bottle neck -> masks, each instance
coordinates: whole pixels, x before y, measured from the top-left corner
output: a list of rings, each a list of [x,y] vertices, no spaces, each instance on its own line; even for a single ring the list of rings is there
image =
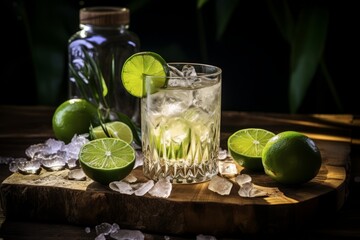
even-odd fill
[[[85,31],[88,32],[121,32],[126,30],[130,27],[129,26],[128,24],[124,25],[114,26],[101,26],[85,24],[80,24],[80,29]]]

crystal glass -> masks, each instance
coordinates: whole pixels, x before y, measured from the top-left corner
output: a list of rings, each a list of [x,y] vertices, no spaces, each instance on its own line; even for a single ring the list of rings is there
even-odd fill
[[[195,63],[169,63],[170,73],[165,80],[166,85],[158,88],[156,83],[164,81],[164,77],[145,76],[145,86],[148,93],[141,101],[142,150],[144,154],[144,162],[143,169],[144,175],[153,180],[169,177],[172,183],[197,183],[209,180],[218,173],[217,158],[219,150],[220,138],[221,103],[221,69],[215,66]]]

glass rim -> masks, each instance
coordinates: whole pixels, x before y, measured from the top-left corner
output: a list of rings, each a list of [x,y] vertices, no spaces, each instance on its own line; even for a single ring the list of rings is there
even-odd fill
[[[200,76],[211,76],[218,75],[222,74],[222,69],[220,67],[213,65],[205,63],[191,62],[169,62],[166,64],[171,66],[176,65],[190,65],[196,67],[194,66],[202,67],[211,68],[215,69],[215,71],[211,73],[201,73],[202,75]],[[168,77],[170,76],[165,76]],[[173,78],[172,76],[171,78]],[[175,76],[174,78],[176,78]]]
[[[181,66],[188,65],[194,66],[194,67],[211,69],[213,70],[208,72],[204,71],[200,72],[196,72],[200,75],[196,76],[192,76],[194,77],[198,77],[213,78],[219,76],[221,76],[222,72],[222,70],[221,68],[214,65],[204,63],[188,62],[169,62],[165,64],[168,65],[173,66],[177,65]],[[164,78],[175,79],[179,78],[183,79],[184,77],[180,76],[171,76],[168,74],[164,76],[158,75],[144,75],[146,80],[146,78]],[[191,78],[191,76],[187,76],[186,78]],[[170,68],[169,71],[171,71]]]

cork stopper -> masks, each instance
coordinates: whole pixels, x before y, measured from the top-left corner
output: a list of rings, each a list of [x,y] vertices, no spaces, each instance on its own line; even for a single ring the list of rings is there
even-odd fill
[[[80,9],[80,24],[86,24],[98,26],[114,26],[125,25],[129,24],[129,9],[127,8],[113,7],[87,7],[89,8],[84,8]]]

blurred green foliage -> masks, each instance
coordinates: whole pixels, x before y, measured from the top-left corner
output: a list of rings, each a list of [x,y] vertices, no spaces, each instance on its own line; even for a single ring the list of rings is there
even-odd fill
[[[223,109],[245,111],[297,112],[338,113],[359,111],[350,106],[356,93],[352,84],[356,67],[351,67],[354,63],[350,61],[347,54],[353,50],[356,40],[353,28],[357,19],[354,4],[350,1],[300,1],[279,1],[201,0],[185,1],[147,0],[101,0],[78,1],[66,0],[47,1],[43,0],[5,0],[6,15],[10,22],[5,28],[6,33],[16,29],[16,34],[10,37],[18,41],[9,41],[10,46],[4,51],[9,64],[3,68],[6,89],[18,89],[19,83],[27,89],[20,91],[25,100],[20,102],[19,97],[10,98],[1,96],[1,104],[33,104],[56,105],[67,98],[67,42],[70,36],[78,30],[78,12],[81,7],[100,5],[113,5],[130,7],[131,13],[130,29],[139,35],[143,50],[156,51],[169,61],[199,61],[220,66],[223,70]],[[17,80],[11,81],[15,76]]]

